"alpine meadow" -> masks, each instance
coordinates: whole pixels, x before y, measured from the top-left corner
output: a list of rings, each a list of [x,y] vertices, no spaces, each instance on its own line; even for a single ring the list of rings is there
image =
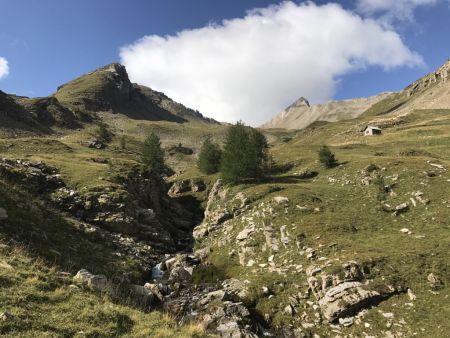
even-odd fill
[[[450,337],[450,51],[447,46],[449,5],[447,1],[312,1],[184,2],[103,0],[61,3],[54,1],[1,1],[0,41],[0,337],[78,337],[369,338]]]

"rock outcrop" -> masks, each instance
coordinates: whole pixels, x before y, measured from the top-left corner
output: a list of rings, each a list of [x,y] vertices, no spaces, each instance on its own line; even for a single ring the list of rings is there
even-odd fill
[[[105,291],[108,287],[108,281],[105,275],[95,275],[84,269],[83,269],[79,271],[78,272],[74,278],[74,280],[79,281],[86,284],[86,285],[94,290],[101,291]]]
[[[343,276],[328,274],[321,269],[314,266],[310,267],[306,271],[308,277],[307,281],[320,306],[324,318],[329,322],[335,322],[341,319],[353,316],[363,309],[376,305],[382,300],[385,299],[398,292],[399,290],[387,287],[383,290],[370,290],[368,286],[362,283],[365,279],[365,274],[364,269],[356,262],[352,261],[342,265],[343,272]]]
[[[408,96],[412,96],[421,92],[435,84],[440,83],[444,83],[448,80],[450,73],[450,59],[445,64],[440,67],[435,71],[427,75],[411,84],[404,90],[407,92]]]

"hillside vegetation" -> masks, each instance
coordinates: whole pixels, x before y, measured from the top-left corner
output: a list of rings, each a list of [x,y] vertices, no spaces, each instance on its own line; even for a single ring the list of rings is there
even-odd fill
[[[222,147],[230,127],[213,122],[158,93],[128,82],[120,66],[110,65],[64,85],[50,98],[33,99],[0,94],[1,129],[0,148],[0,335],[14,337],[114,337],[205,337],[209,335],[227,337],[447,337],[450,327],[449,281],[450,157],[450,107],[442,98],[431,108],[420,103],[433,92],[445,92],[448,82],[433,83],[431,87],[419,81],[404,91],[387,96],[355,119],[332,122],[317,121],[302,130],[268,129],[262,131],[267,139],[269,167],[262,175],[253,175],[232,184],[225,184],[218,172],[207,176],[196,167],[200,147],[207,138]],[[141,162],[144,140],[152,133],[159,139],[168,168],[161,177],[146,177]],[[318,151],[327,145],[338,161],[327,168],[319,161]],[[364,137],[362,131],[368,124],[381,127],[381,136]],[[103,128],[109,136],[104,141],[98,131]]]

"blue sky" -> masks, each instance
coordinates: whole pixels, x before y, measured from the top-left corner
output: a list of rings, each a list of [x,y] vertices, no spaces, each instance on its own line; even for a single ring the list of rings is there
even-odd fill
[[[301,1],[256,15],[263,20],[278,20],[274,27],[284,26],[280,12],[296,11],[303,18],[310,12],[320,18],[332,18],[335,12],[343,20],[366,19],[362,28],[370,26],[373,20],[383,32],[349,36],[348,46],[339,46],[338,55],[346,54],[346,48],[352,48],[357,38],[363,49],[367,39],[381,39],[374,44],[379,50],[384,48],[383,42],[387,31],[395,33],[399,40],[386,47],[386,53],[373,62],[370,55],[356,51],[344,61],[359,64],[331,70],[333,76],[325,79],[326,74],[318,74],[324,82],[315,79],[314,72],[306,74],[304,69],[293,67],[293,74],[286,73],[287,81],[283,81],[281,74],[272,61],[278,57],[266,46],[267,50],[251,50],[253,41],[259,46],[258,32],[255,39],[246,42],[238,37],[229,37],[236,27],[253,29],[254,17],[248,17],[247,10],[280,4],[280,1],[246,0],[219,1],[205,0],[188,1],[184,0],[127,0],[81,0],[73,1],[49,0],[0,0],[0,56],[8,61],[9,74],[0,78],[0,90],[27,96],[45,96],[55,91],[57,86],[93,69],[112,62],[124,62],[130,70],[130,78],[162,91],[190,106],[221,120],[234,120],[238,115],[252,125],[263,122],[278,109],[303,95],[317,102],[332,98],[364,97],[383,91],[396,91],[445,62],[450,57],[449,38],[450,34],[449,5],[448,0],[382,0],[386,7],[370,7],[372,0],[336,1],[343,9],[330,8],[326,11],[322,5],[331,1],[313,1],[317,6],[306,5]],[[201,63],[195,73],[189,73],[190,61],[198,59],[198,51],[191,51],[189,45],[200,50],[204,44],[200,41],[211,34],[221,45],[229,43],[228,49],[219,49],[225,56],[233,45],[240,47],[232,53],[238,54],[239,58],[218,58],[216,54],[208,55],[208,51],[200,55],[202,64],[212,63],[214,70],[210,75],[220,80],[208,84],[207,65],[203,77],[195,78],[203,69]],[[224,87],[236,87],[227,71],[227,59],[245,68],[259,63],[258,67],[243,80],[236,74],[242,96]],[[326,45],[311,45],[318,50],[298,49],[300,63],[306,53],[327,54]],[[276,96],[252,110],[253,102],[260,97],[269,97],[268,91],[278,91],[287,93]],[[236,21],[234,27],[213,27],[212,23],[220,25],[223,19],[245,18],[243,23]],[[168,57],[162,61],[154,57],[158,53],[170,53],[190,56],[184,58]],[[270,58],[266,88],[262,87],[265,57]],[[280,52],[288,60],[296,60],[289,54],[292,46],[287,42]],[[306,26],[298,26],[292,37],[299,33],[315,38],[316,31],[300,31]],[[209,88],[229,94],[223,95],[200,88],[195,92],[189,92],[204,82]],[[171,36],[171,39],[138,41],[146,36]],[[277,30],[270,30],[272,41],[277,41]],[[177,38],[179,31],[194,32]],[[212,27],[199,32],[190,30]],[[144,60],[153,60],[153,64],[146,64]],[[401,2],[402,9],[393,8]],[[272,77],[270,69],[279,74]],[[127,54],[121,48],[129,46]],[[328,67],[326,63],[319,66],[324,69]],[[200,96],[211,97],[210,102]],[[247,53],[254,56],[245,60]],[[286,35],[283,27],[279,33]],[[395,61],[389,62],[390,54]],[[249,102],[242,102],[245,96]],[[154,64],[158,60],[158,69]]]

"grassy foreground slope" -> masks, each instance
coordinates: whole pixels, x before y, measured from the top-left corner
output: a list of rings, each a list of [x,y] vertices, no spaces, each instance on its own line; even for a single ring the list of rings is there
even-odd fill
[[[131,337],[204,337],[201,327],[194,325],[179,328],[173,319],[158,312],[145,313],[127,306],[115,304],[107,295],[93,293],[79,285],[73,284],[71,273],[63,272],[40,259],[31,256],[23,247],[10,244],[6,244],[2,241],[0,245],[0,300],[2,311],[7,308],[7,313],[3,312],[7,319],[0,321],[0,336],[5,337],[114,337],[118,336]]]

